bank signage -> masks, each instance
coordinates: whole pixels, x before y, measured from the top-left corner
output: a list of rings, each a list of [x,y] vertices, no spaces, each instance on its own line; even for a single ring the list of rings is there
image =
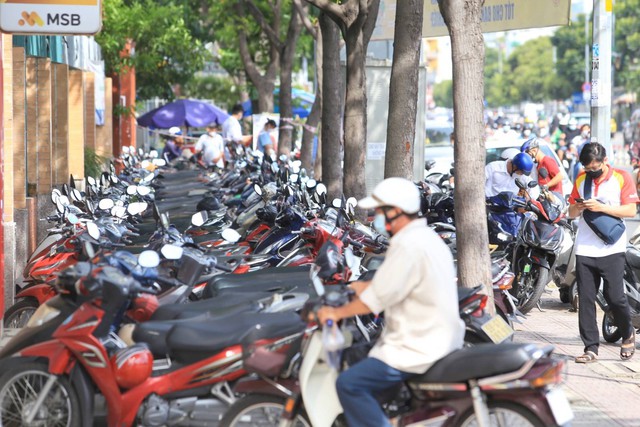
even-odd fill
[[[0,0],[0,30],[5,33],[20,34],[41,34],[60,35],[65,34],[88,35],[96,34],[100,31],[102,22],[101,7],[101,0]]]

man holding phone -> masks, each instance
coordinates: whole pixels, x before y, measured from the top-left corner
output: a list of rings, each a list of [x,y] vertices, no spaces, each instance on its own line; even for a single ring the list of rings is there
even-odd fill
[[[590,227],[583,218],[579,223],[575,244],[576,248],[576,270],[579,298],[579,329],[581,338],[584,344],[584,354],[575,358],[576,363],[589,363],[597,361],[599,342],[599,330],[597,324],[595,302],[601,279],[604,283],[604,295],[610,307],[616,325],[619,329],[623,338],[620,354],[621,360],[629,360],[635,353],[635,331],[631,322],[630,311],[624,290],[623,281],[626,245],[626,236],[624,232],[617,241],[611,244],[605,243]],[[585,169],[578,174],[569,201],[569,216],[573,218],[582,216],[585,210],[597,212],[619,218],[635,217],[638,198],[630,173],[609,166],[605,148],[598,143],[587,143],[580,154],[580,160]],[[591,182],[591,191],[585,191],[586,182]],[[587,193],[592,196],[588,199],[584,199]]]

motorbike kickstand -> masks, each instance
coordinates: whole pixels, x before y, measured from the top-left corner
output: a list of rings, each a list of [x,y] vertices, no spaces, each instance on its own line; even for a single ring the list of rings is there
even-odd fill
[[[545,312],[546,311],[541,308],[541,303],[539,299],[536,304],[537,309],[541,312]]]

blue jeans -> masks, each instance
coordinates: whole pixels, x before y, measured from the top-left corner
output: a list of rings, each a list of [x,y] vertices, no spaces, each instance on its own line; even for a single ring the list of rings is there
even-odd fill
[[[339,375],[336,384],[337,391],[345,416],[350,427],[378,427],[391,426],[375,396],[401,382],[415,374],[400,371],[375,358],[368,357],[354,365]]]

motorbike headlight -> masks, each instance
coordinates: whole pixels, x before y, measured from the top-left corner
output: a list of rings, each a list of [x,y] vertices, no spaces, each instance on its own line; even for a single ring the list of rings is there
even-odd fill
[[[49,305],[47,303],[40,305],[29,320],[26,326],[27,328],[39,326],[56,317],[60,314],[60,310]]]

